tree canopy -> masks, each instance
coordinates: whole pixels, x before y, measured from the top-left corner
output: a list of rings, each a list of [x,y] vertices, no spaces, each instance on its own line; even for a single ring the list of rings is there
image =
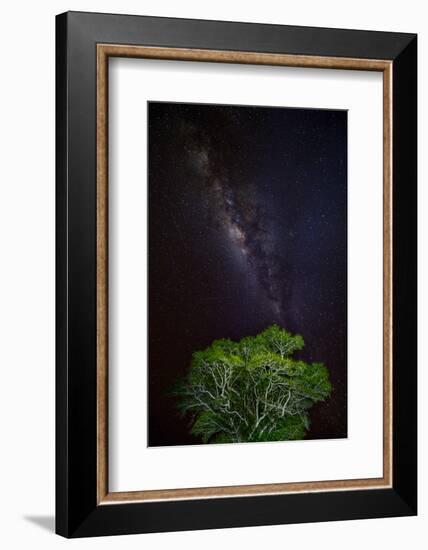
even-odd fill
[[[310,364],[291,356],[305,346],[301,335],[293,335],[275,324],[255,336],[248,336],[237,342],[227,339],[215,340],[206,350],[194,352],[187,376],[175,387],[181,413],[191,415],[191,433],[201,438],[204,443],[252,442],[303,439],[310,424],[309,411],[313,404],[329,397],[332,389],[327,368],[320,362]]]

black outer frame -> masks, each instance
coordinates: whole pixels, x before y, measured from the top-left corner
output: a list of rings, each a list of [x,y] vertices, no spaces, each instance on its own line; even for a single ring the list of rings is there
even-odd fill
[[[56,240],[57,244],[56,285],[56,533],[66,537],[76,537],[325,521],[415,515],[417,511],[417,335],[417,278],[417,187],[417,35],[408,34],[164,18],[73,12],[56,16]],[[393,450],[393,488],[154,502],[97,505],[96,484],[97,455],[96,410],[96,43],[156,46],[375,59],[393,61]]]

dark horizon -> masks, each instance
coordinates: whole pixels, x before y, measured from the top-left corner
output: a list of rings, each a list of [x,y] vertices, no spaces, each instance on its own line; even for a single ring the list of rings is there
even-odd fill
[[[149,446],[197,444],[201,442],[189,434],[188,420],[179,417],[172,391],[173,384],[187,372],[193,352],[210,345],[215,338],[237,339],[260,332],[273,323],[304,337],[306,346],[299,354],[305,361],[323,361],[329,370],[333,391],[329,400],[311,408],[311,426],[306,439],[347,437],[347,112],[311,109],[149,102],[148,107],[149,225]]]

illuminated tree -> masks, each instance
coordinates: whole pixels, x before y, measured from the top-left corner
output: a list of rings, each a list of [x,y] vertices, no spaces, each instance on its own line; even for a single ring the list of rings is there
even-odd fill
[[[322,363],[309,363],[291,358],[293,353],[304,348],[304,339],[299,335],[293,335],[274,324],[258,335],[243,338],[239,343],[228,339],[216,340],[206,350],[194,352],[188,375],[176,388],[181,411],[191,416],[192,423],[191,432],[205,443],[247,442],[302,439],[309,427],[309,410],[314,403],[325,400],[331,393],[328,370]]]

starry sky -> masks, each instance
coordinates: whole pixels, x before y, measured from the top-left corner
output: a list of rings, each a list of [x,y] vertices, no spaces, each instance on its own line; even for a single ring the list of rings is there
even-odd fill
[[[347,112],[332,110],[148,102],[149,261],[149,357],[148,361],[149,405],[149,446],[199,444],[199,440],[189,434],[188,420],[179,417],[171,390],[174,383],[187,372],[193,351],[207,347],[214,339],[226,337],[236,339],[255,334],[274,323],[304,336],[305,347],[298,355],[306,361],[323,361],[329,369],[334,391],[328,402],[315,405],[311,410],[311,426],[306,439],[347,437]]]

